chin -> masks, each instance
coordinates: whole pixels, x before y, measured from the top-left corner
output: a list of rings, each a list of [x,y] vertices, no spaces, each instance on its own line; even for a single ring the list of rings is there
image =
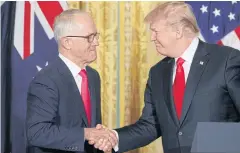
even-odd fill
[[[160,55],[167,56],[166,53],[166,51],[165,53],[163,49],[157,49],[157,51]]]
[[[94,59],[93,57],[93,61],[94,61],[98,58],[97,57],[96,55]]]
[[[95,54],[96,55],[92,55],[92,61],[91,59],[92,62],[96,60],[97,59],[97,55]]]

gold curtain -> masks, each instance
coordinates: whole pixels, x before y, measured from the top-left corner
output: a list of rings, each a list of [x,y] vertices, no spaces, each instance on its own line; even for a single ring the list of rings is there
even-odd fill
[[[90,12],[96,24],[97,28],[100,33],[100,45],[98,49],[98,58],[91,66],[97,70],[101,76],[102,116],[104,125],[112,129],[128,125],[137,121],[141,114],[142,109],[144,105],[144,91],[150,67],[163,58],[157,54],[154,46],[150,41],[150,32],[148,26],[144,24],[143,20],[147,13],[156,6],[160,2],[121,2],[117,1],[107,2],[93,2],[89,1],[83,2],[69,1],[68,3],[70,8],[76,8]],[[159,139],[149,145],[142,148],[127,152],[129,153],[163,153],[162,148],[161,139]]]

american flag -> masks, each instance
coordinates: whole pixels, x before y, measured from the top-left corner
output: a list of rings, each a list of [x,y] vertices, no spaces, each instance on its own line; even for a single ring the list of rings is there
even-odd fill
[[[15,19],[14,34],[11,55],[11,72],[8,77],[11,77],[11,101],[5,103],[10,103],[11,115],[11,131],[10,129],[11,137],[11,153],[27,153],[26,146],[25,128],[26,106],[27,91],[29,86],[30,82],[36,74],[39,71],[51,61],[57,57],[58,53],[57,43],[54,38],[53,27],[54,18],[58,15],[64,10],[68,7],[66,1],[16,1]],[[1,8],[6,8],[9,4],[14,2],[1,2]],[[9,26],[8,22],[3,23]],[[3,28],[2,30],[3,34],[5,31]],[[11,19],[10,15],[9,17],[4,17]]]
[[[201,31],[201,39],[209,43],[216,43],[221,45],[230,46],[239,50],[240,50],[240,1],[212,1],[214,2],[206,1],[198,1],[192,2],[188,1],[190,2],[185,2],[191,5],[194,13],[197,19],[198,24]]]

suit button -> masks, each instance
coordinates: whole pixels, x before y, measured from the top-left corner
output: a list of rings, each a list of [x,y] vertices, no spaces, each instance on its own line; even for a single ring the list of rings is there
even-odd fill
[[[181,131],[177,134],[180,136],[183,134]]]

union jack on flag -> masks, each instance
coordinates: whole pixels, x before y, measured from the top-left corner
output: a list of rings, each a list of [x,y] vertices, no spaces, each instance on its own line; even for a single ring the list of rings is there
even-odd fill
[[[34,1],[27,1],[23,2],[17,2],[16,11],[15,25],[14,32],[14,44],[19,54],[22,58],[23,59],[25,59],[31,55],[34,51],[34,32],[38,29],[33,29],[35,28],[34,24],[36,16],[40,23],[48,37],[48,39],[52,39],[54,37],[53,30],[53,24],[55,16],[56,16],[62,12],[63,10],[67,8],[67,6],[66,2],[60,2],[56,1],[52,2]]]
[[[191,5],[201,31],[201,39],[209,43],[216,43],[220,45],[223,45],[232,47],[237,49],[240,50],[240,1],[216,1],[212,2],[208,1],[190,2],[185,2]]]

